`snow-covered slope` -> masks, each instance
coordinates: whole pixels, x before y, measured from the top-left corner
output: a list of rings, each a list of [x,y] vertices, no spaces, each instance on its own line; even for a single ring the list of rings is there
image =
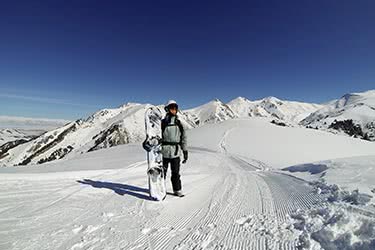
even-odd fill
[[[272,168],[344,156],[351,157],[375,152],[375,144],[362,140],[320,131],[293,127],[281,127],[270,124],[268,117],[230,120],[189,130],[189,160],[181,169],[184,199],[169,195],[163,202],[150,201],[147,186],[145,152],[138,143],[118,146],[40,165],[21,167],[0,168],[0,233],[0,249],[47,249],[223,249],[286,250],[309,249],[371,249],[375,242],[374,213],[361,207],[349,205],[331,213],[329,209],[332,205],[325,194],[316,191],[315,186]],[[168,171],[167,191],[172,191]],[[290,217],[303,222],[294,223]],[[331,248],[321,248],[327,245]]]
[[[320,200],[304,182],[284,175],[261,171],[241,160],[219,152],[209,152],[204,150],[192,149],[187,164],[181,167],[182,182],[186,197],[180,198],[170,195],[162,202],[151,201],[148,195],[146,172],[147,167],[144,150],[138,145],[129,144],[84,154],[73,159],[68,159],[26,168],[18,167],[0,169],[0,178],[2,182],[0,189],[0,232],[4,232],[0,238],[0,249],[14,250],[19,249],[31,250],[68,249],[148,249],[162,250],[183,249],[238,249],[241,245],[243,249],[296,250],[297,236],[287,226],[288,213],[297,208],[305,209]],[[172,192],[168,173],[167,191]]]
[[[238,97],[228,103],[228,106],[235,112],[237,116],[242,118],[258,116],[263,117],[273,117],[284,121],[293,123],[297,123],[310,114],[323,107],[322,105],[299,102],[281,100],[275,97],[270,97],[255,101],[251,101],[243,97]]]
[[[334,128],[346,132],[346,133],[371,140],[375,140],[375,89],[368,92],[347,94],[337,100],[331,102],[327,105],[305,118],[301,123],[302,125],[320,129]],[[352,120],[353,124],[348,122],[344,123],[345,120]],[[357,124],[361,128],[359,129],[355,128]]]
[[[86,119],[67,123],[63,126],[52,130],[29,142],[25,140],[19,140],[13,143],[4,144],[9,141],[9,137],[4,142],[2,147],[0,147],[0,165],[23,165],[48,162],[65,157],[73,157],[78,154],[128,143],[141,141],[144,137],[144,133],[143,116],[148,104],[128,103],[118,108],[112,109],[104,109],[97,112]],[[217,99],[198,107],[180,112],[179,116],[183,124],[188,128],[200,126],[206,124],[219,122],[240,117],[258,116],[265,117],[276,117],[287,121],[292,122],[305,113],[316,109],[316,105],[292,102],[281,101],[275,98],[267,98],[259,101],[251,102],[243,98],[237,98],[229,103],[228,105]],[[46,127],[55,125],[63,121],[49,120],[39,120],[22,118],[12,119],[3,116],[3,121],[9,120],[5,124],[16,126],[14,120],[21,126],[34,127],[43,125]],[[163,105],[157,106],[164,112]]]
[[[217,99],[216,99],[212,101],[205,104],[192,109],[186,110],[184,112],[188,118],[189,120],[193,121],[196,125],[200,126],[204,124],[220,122],[225,120],[232,119],[236,117],[235,113],[232,111],[230,107],[219,100]]]
[[[24,139],[27,140],[31,139],[40,135],[45,131],[41,130],[33,130],[13,129],[0,129],[0,146],[8,142],[13,141]]]
[[[282,127],[274,125],[269,122],[270,118],[263,118],[255,117],[253,118],[229,120],[218,124],[209,124],[200,128],[196,128],[188,132],[190,142],[196,146],[208,148],[212,150],[223,150],[233,154],[237,154],[264,162],[269,166],[275,168],[282,168],[297,164],[306,163],[337,158],[359,156],[375,154],[375,143],[355,138],[351,138],[344,135],[336,135],[325,131],[306,129],[302,127]]]
[[[358,189],[362,192],[371,195],[375,195],[375,173],[374,169],[375,163],[375,153],[372,155],[338,158],[321,161],[317,161],[309,163],[294,165],[283,169],[292,173],[298,177],[311,181],[324,181],[330,185],[337,184],[342,190],[351,191]]]
[[[14,129],[0,129],[0,160],[4,157],[5,157],[6,152],[13,148],[32,140],[33,139],[39,136],[45,132],[44,130],[34,130]],[[5,165],[0,162],[0,166]]]
[[[9,145],[0,148],[0,156],[5,148],[14,147],[32,139],[40,135],[49,130],[55,129],[64,125],[70,121],[63,120],[49,119],[32,118],[22,117],[4,116],[0,116],[0,147],[7,143]]]
[[[127,143],[139,140],[142,136],[138,128],[143,125],[142,121],[146,105],[129,103],[117,109],[104,109],[97,112],[89,117],[85,120],[79,120],[69,123],[62,127],[52,130],[29,142],[16,147],[7,151],[5,158],[3,155],[2,163],[8,165],[25,165],[31,163],[40,163],[61,158],[65,156],[73,156],[81,153],[90,151],[115,145]]]
[[[144,137],[144,115],[145,111],[149,105],[147,104],[128,103],[118,108],[112,109],[104,109],[97,112],[86,119],[68,123],[64,126],[50,131],[29,142],[24,143],[21,145],[12,145],[12,147],[0,148],[0,164],[5,165],[23,165],[48,162],[65,157],[73,157],[82,153],[93,151],[118,145],[141,141]],[[182,114],[182,122],[190,129],[190,123],[185,121]]]

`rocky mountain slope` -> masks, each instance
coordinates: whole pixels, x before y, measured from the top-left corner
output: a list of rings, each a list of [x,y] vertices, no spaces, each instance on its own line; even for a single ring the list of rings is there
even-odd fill
[[[313,104],[280,100],[274,97],[269,97],[261,100],[251,101],[240,96],[226,104],[217,99],[195,108],[180,111],[179,116],[185,127],[189,129],[207,124],[218,123],[223,121],[237,118],[260,117],[266,117],[294,125],[300,125],[322,129],[339,130],[349,134],[351,133],[358,134],[358,137],[370,139],[374,138],[375,108],[375,91],[370,91],[363,93],[346,95],[340,99],[329,103],[325,105]],[[45,133],[34,139],[16,140],[0,145],[0,166],[25,165],[42,163],[64,158],[70,158],[80,154],[101,149],[134,142],[141,142],[144,138],[144,113],[150,104],[128,103],[118,108],[100,110],[87,118],[68,123],[63,126]],[[353,125],[346,120],[353,120]],[[162,104],[159,108],[164,112]],[[273,122],[277,124],[283,123]]]
[[[299,123],[309,128],[334,130],[348,134],[352,136],[374,141],[375,139],[375,90],[371,90],[363,93],[353,93],[344,95],[340,99],[332,101],[320,109],[314,112]]]
[[[11,129],[0,129],[0,146],[8,142],[24,139],[27,140],[31,139],[40,135],[45,131],[41,130],[29,130],[15,129],[9,128]]]
[[[128,143],[141,141],[144,137],[144,112],[150,104],[129,103],[115,109],[104,109],[97,112],[85,119],[81,119],[67,124],[59,128],[49,131],[38,137],[30,141],[23,140],[17,143],[9,142],[0,147],[0,165],[23,165],[41,163],[51,161],[65,157],[73,157],[76,155],[100,149]],[[192,127],[191,123],[184,120],[184,115],[181,115],[181,119],[184,125],[188,128]]]

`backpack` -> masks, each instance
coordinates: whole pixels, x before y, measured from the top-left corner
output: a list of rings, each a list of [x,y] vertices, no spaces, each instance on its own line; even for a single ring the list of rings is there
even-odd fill
[[[178,150],[178,145],[181,145],[183,133],[184,133],[184,129],[180,120],[176,117],[175,122],[174,124],[169,124],[169,122],[167,118],[163,119],[161,123],[162,137],[164,132],[166,128],[166,127],[173,126],[178,126],[178,127],[180,131],[181,136],[180,137],[180,142],[177,143],[173,142],[167,142],[163,140],[162,143],[162,145],[175,145],[176,147],[175,155],[176,154],[177,156]]]

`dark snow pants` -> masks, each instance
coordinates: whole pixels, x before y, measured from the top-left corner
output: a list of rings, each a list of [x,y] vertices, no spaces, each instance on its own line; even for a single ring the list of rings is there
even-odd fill
[[[164,174],[164,178],[166,178],[168,167],[169,162],[171,166],[171,179],[173,190],[174,191],[180,191],[182,187],[181,186],[180,173],[179,175],[180,167],[180,157],[176,157],[178,158],[163,158],[163,164]]]

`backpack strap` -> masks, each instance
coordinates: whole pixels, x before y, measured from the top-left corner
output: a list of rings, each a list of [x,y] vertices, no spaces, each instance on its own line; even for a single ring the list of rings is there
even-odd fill
[[[174,124],[169,124],[170,119],[167,119],[167,117],[163,119],[162,119],[161,123],[161,127],[162,133],[163,134],[166,128],[166,127],[171,126],[178,126],[181,134],[181,137],[184,132],[184,129],[180,120],[176,117],[175,122]]]
[[[184,131],[184,129],[181,122],[178,118],[176,118],[175,123],[179,128],[181,133],[181,135]]]

